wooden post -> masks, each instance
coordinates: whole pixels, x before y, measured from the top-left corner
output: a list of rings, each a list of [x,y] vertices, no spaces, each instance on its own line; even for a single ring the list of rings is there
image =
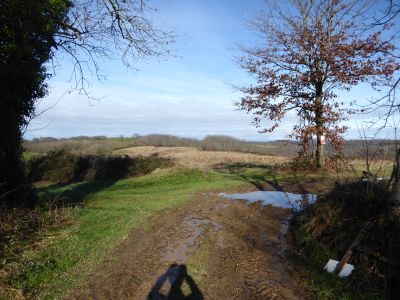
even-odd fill
[[[364,224],[364,225],[350,246],[343,257],[337,265],[335,269],[334,274],[339,275],[345,265],[349,260],[351,257],[353,253],[353,248],[359,244],[364,236],[372,225],[374,223],[372,222],[368,222]]]

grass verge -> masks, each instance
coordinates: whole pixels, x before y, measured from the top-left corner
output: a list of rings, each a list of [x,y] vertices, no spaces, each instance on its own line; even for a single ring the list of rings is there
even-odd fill
[[[131,228],[145,222],[146,218],[165,209],[178,205],[190,199],[192,194],[204,190],[220,189],[232,185],[240,183],[236,180],[224,177],[215,173],[206,173],[199,170],[172,168],[167,170],[159,170],[149,175],[112,182],[79,183],[67,185],[55,185],[40,188],[40,198],[62,195],[71,203],[75,198],[84,203],[80,209],[76,209],[69,226],[50,228],[46,235],[33,251],[25,251],[20,262],[12,267],[13,271],[7,282],[10,289],[21,292],[25,297],[45,299],[57,299],[64,296],[75,287],[86,280],[88,276],[122,239],[126,239]]]

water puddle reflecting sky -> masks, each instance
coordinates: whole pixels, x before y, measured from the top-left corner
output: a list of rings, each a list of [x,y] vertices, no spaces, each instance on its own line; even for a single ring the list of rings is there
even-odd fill
[[[307,201],[311,203],[316,201],[317,197],[315,194],[301,194],[289,193],[278,191],[257,191],[253,192],[238,194],[240,193],[232,194],[220,193],[219,195],[223,197],[238,200],[245,200],[251,203],[255,202],[260,201],[265,205],[270,205],[278,207],[287,208],[291,208],[296,210],[300,210],[301,204]]]

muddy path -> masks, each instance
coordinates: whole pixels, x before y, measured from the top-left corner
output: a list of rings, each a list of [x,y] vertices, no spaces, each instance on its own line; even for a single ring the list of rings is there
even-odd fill
[[[296,276],[290,261],[286,256],[288,245],[286,236],[290,211],[269,206],[263,207],[257,203],[253,204],[222,198],[216,193],[203,193],[195,195],[184,205],[173,210],[168,210],[153,217],[141,227],[133,229],[129,237],[118,246],[111,255],[94,273],[87,284],[74,292],[67,299],[145,299],[153,284],[168,268],[173,263],[186,264],[188,273],[199,288],[204,299],[305,299],[302,287],[296,283]]]

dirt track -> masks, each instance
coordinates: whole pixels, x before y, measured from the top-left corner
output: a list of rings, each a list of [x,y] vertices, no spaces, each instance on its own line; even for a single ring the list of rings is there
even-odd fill
[[[262,207],[258,204],[249,205],[243,201],[236,201],[222,198],[216,193],[205,193],[196,195],[185,205],[152,217],[146,226],[134,229],[127,240],[121,243],[108,259],[91,277],[88,284],[73,293],[67,299],[145,299],[155,281],[165,272],[172,263],[187,264],[188,273],[194,280],[205,299],[303,299],[301,286],[297,285],[290,261],[284,256],[287,245],[286,233],[289,210],[271,207]],[[201,298],[182,298],[184,299],[203,299]]]

